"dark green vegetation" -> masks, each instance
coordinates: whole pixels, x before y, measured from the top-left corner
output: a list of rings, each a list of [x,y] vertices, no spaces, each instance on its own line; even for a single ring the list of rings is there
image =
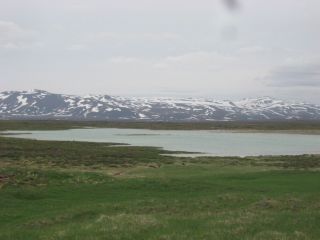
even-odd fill
[[[121,146],[113,147],[105,143],[37,141],[0,137],[0,239],[8,240],[49,239],[129,239],[225,239],[290,240],[311,239],[320,240],[320,156],[315,155],[270,157],[227,158],[177,158],[159,155],[166,152],[153,148]],[[0,122],[0,129],[59,129],[67,127],[67,123],[61,122],[48,123],[16,122]]]
[[[140,129],[171,130],[219,130],[259,130],[304,130],[311,131],[320,130],[320,121],[272,121],[260,122],[254,121],[248,122],[124,122],[108,122],[78,121],[12,121],[0,120],[0,131],[7,130],[51,130],[64,129],[88,127],[107,128],[136,128]]]

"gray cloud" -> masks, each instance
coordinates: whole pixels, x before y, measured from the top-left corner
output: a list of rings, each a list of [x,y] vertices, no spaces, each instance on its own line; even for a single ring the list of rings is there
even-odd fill
[[[239,4],[238,0],[223,0],[223,2],[228,9],[233,10],[237,9],[239,8]]]
[[[228,25],[230,26],[226,26],[222,28],[220,33],[221,35],[221,37],[224,42],[229,41],[233,41],[237,40],[238,36],[238,29],[237,27],[233,25]]]
[[[275,69],[266,77],[264,79],[269,85],[281,87],[300,87],[305,86],[316,87],[320,87],[320,64],[306,64],[302,65],[297,65],[285,66],[279,67]]]
[[[24,29],[22,27],[15,23],[10,21],[4,21],[0,20],[0,48],[8,48],[6,49],[18,48],[23,47],[30,44],[34,39],[33,39],[35,34],[37,34],[33,31]]]

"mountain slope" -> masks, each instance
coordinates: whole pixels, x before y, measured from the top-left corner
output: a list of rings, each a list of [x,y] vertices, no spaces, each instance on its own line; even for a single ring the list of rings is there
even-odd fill
[[[71,95],[55,94],[39,90],[32,91],[13,91],[0,93],[0,118],[5,119],[59,119],[82,120],[138,120],[161,121],[220,121],[243,120],[287,120],[291,119],[302,120],[320,120],[320,106],[311,104],[301,103],[289,103],[267,97],[252,99],[246,99],[239,101],[218,101],[210,99],[204,99],[184,98],[180,99],[168,98],[141,98],[117,97],[105,95],[99,95],[77,96]]]

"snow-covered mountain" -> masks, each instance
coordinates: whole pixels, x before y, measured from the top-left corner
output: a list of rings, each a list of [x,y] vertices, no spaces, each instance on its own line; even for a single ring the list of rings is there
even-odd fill
[[[301,103],[290,103],[268,97],[252,99],[246,99],[238,101],[219,101],[211,99],[179,98],[181,99],[169,98],[149,98],[119,97],[104,95],[94,95],[82,96],[55,94],[40,90],[34,90],[32,91],[12,91],[0,93],[0,118],[5,119],[58,119],[81,120],[138,120],[161,121],[220,121],[243,120],[287,120],[291,119],[302,120],[320,120],[320,106],[311,104]]]

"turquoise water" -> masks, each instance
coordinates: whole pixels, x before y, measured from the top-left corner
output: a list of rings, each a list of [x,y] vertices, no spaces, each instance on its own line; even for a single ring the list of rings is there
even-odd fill
[[[124,143],[136,146],[149,146],[160,147],[167,150],[194,152],[199,152],[205,155],[220,156],[246,156],[269,155],[289,155],[312,154],[320,154],[320,135],[263,133],[241,133],[226,131],[201,131],[189,130],[183,131],[161,130],[131,129],[123,129],[108,128],[104,129],[79,129],[52,131],[10,131],[10,133],[23,133],[20,135],[15,135],[14,137],[35,139],[42,140],[84,141],[97,142],[103,142]]]

